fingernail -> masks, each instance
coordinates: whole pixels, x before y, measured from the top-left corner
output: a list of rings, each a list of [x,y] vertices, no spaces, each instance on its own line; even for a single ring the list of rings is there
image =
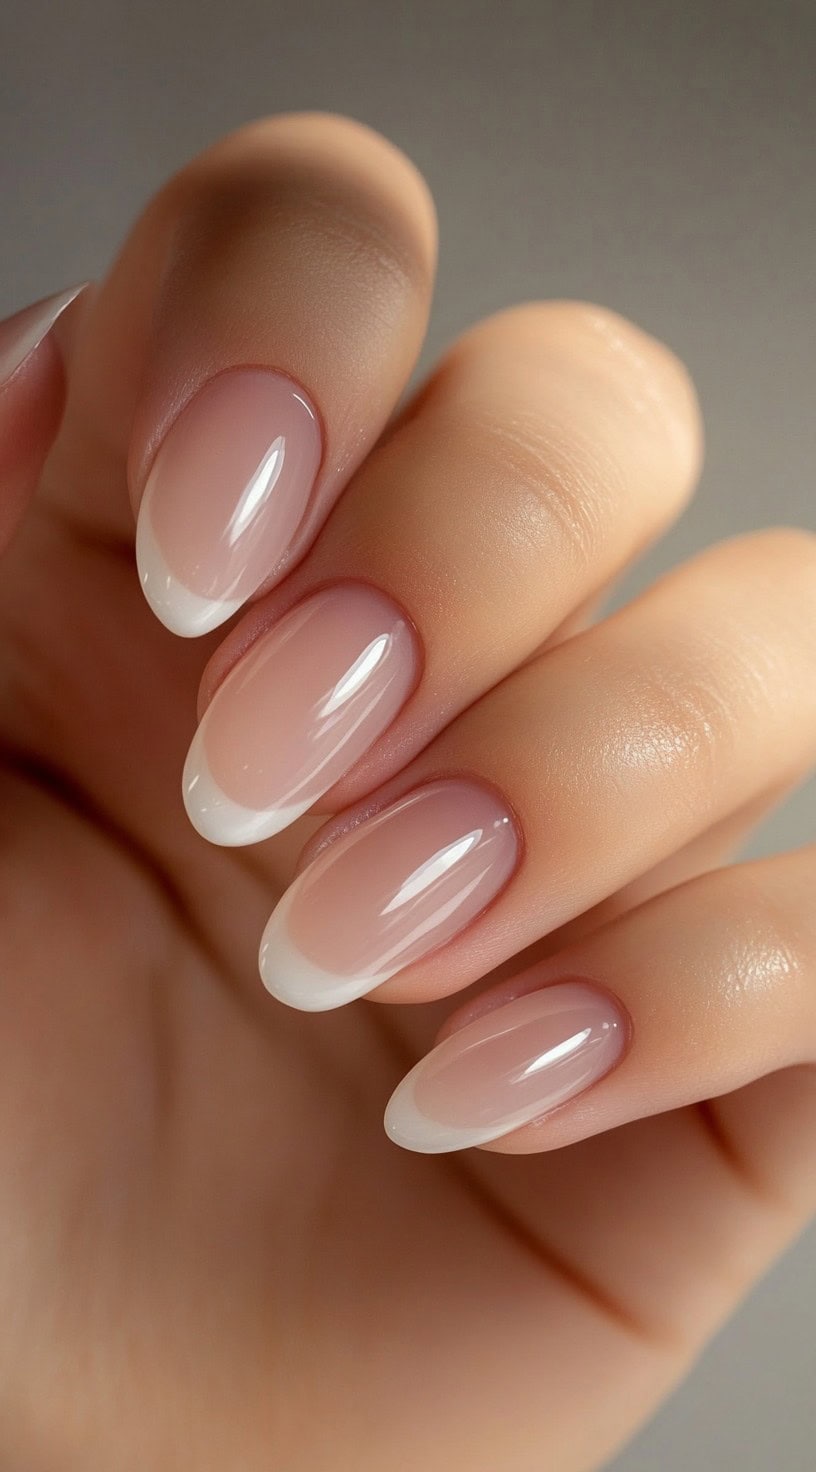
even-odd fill
[[[63,312],[85,287],[81,284],[51,296],[26,307],[0,323],[0,385],[10,379],[45,338]]]
[[[420,1153],[445,1153],[488,1143],[528,1124],[583,1092],[611,1071],[621,1059],[628,1039],[628,1017],[611,995],[585,981],[568,981],[526,994],[490,1012],[452,1034],[425,1056],[400,1083],[387,1105],[384,1128],[394,1143]]]
[[[285,375],[261,369],[234,369],[219,374],[197,393],[173,424],[158,451],[145,487],[138,518],[136,544],[137,564],[144,593],[156,616],[176,634],[192,637],[203,634],[227,620],[263,582],[281,560],[304,513],[321,460],[321,433],[316,413],[302,389]]]
[[[250,844],[279,832],[307,810],[340,779],[388,727],[414,687],[418,672],[418,652],[413,631],[403,612],[379,591],[362,584],[337,584],[312,595],[285,615],[237,664],[214,695],[192,742],[183,777],[184,802],[192,823],[205,838],[222,845]]]
[[[365,994],[454,937],[490,903],[509,880],[517,863],[519,843],[514,820],[498,795],[467,779],[442,779],[415,790],[328,846],[296,879],[274,911],[263,935],[259,965],[265,986],[279,1000],[306,1011],[320,1011],[339,1006]]]

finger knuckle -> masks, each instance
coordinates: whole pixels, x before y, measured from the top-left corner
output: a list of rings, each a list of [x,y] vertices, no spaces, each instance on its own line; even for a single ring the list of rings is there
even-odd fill
[[[588,434],[578,433],[565,437],[562,428],[543,412],[535,415],[518,414],[499,419],[487,414],[472,415],[467,430],[486,482],[501,499],[500,518],[504,532],[553,554],[553,541],[557,542],[557,554],[576,571],[592,567],[606,535],[610,504],[619,506],[626,494],[625,480],[614,457]]]
[[[719,776],[734,749],[733,715],[715,677],[707,671],[704,662],[682,656],[670,657],[665,649],[661,658],[646,665],[637,657],[631,660],[630,676],[619,681],[619,694],[624,706],[617,722],[616,757],[624,769],[655,769],[671,780],[664,789],[667,801],[690,809],[696,826],[702,818],[701,804],[709,803],[713,814],[716,809]]]

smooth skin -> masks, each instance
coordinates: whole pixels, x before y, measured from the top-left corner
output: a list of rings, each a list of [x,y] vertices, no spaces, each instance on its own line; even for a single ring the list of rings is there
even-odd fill
[[[4,555],[0,580],[2,799],[0,803],[0,1461],[19,1472],[223,1471],[285,1472],[589,1472],[633,1434],[816,1207],[816,852],[722,868],[759,816],[808,773],[816,750],[816,540],[800,531],[771,531],[709,550],[594,627],[590,610],[627,563],[671,522],[691,495],[701,460],[699,411],[685,372],[666,349],[612,313],[574,303],[528,304],[481,323],[454,345],[427,384],[392,418],[424,335],[434,270],[433,206],[415,170],[383,140],[345,120],[297,116],[260,123],[231,136],[171,180],[140,218],[106,280],[80,294],[0,391]],[[370,583],[406,607],[423,643],[423,672],[401,716],[310,817],[255,848],[218,849],[195,834],[183,811],[179,776],[199,711],[257,636],[311,589],[349,577]],[[312,1017],[271,1000],[257,980],[257,943],[273,904],[311,853],[427,778],[466,770],[508,798],[524,835],[524,860],[499,898],[456,939],[384,984],[375,998]],[[147,609],[133,567],[134,514],[156,449],[183,401],[214,373],[245,363],[273,366],[306,385],[322,416],[326,447],[318,483],[290,554],[234,625],[193,641],[174,638]],[[387,1140],[381,1114],[392,1088],[435,1039],[515,995],[576,975],[619,998],[633,1023],[625,1060],[584,1096],[483,1149],[425,1159]]]

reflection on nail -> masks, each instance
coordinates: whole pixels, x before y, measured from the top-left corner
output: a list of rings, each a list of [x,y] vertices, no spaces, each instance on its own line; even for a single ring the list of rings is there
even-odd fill
[[[419,658],[414,633],[403,612],[385,596],[368,585],[345,583],[324,588],[297,605],[255,643],[218,688],[199,726],[184,767],[183,792],[188,815],[199,833],[217,844],[230,845],[252,843],[277,833],[305,812],[351,768],[391,723],[416,684]]]
[[[262,369],[232,369],[213,377],[195,396],[172,425],[158,451],[144,491],[137,526],[137,563],[144,594],[156,614],[173,632],[185,636],[198,636],[222,624],[260,587],[283,557],[301,520],[314,484],[321,458],[321,435],[317,415],[303,391],[285,375]]]
[[[581,979],[552,984],[499,1006],[447,1037],[415,1066],[396,1089],[386,1109],[385,1128],[391,1139],[405,1148],[424,1153],[443,1153],[489,1143],[539,1118],[577,1096],[610,1072],[622,1058],[628,1038],[628,1018],[611,994]]]
[[[261,974],[268,989],[283,1002],[307,1010],[325,1010],[361,996],[454,937],[490,903],[511,878],[519,855],[518,833],[509,811],[495,792],[467,779],[442,779],[415,790],[328,846],[297,878],[274,911],[265,932],[261,950]]]

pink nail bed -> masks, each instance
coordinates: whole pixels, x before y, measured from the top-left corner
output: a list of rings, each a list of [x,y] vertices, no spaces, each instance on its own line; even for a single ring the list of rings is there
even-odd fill
[[[411,792],[329,845],[296,879],[276,907],[265,930],[260,955],[261,974],[267,989],[282,1001],[304,1010],[327,1010],[370,992],[384,981],[452,939],[485,909],[510,879],[518,861],[519,841],[514,818],[496,793],[472,780],[440,779]]]
[[[610,1072],[622,1058],[629,1037],[628,1017],[610,994],[584,980],[568,980],[528,993],[492,1010],[443,1040],[412,1069],[394,1092],[385,1112],[385,1128],[392,1141],[408,1149],[424,1153],[443,1153],[485,1144],[528,1124],[579,1095]]]
[[[304,514],[320,464],[322,449],[320,427],[315,410],[302,389],[286,376],[263,368],[229,369],[210,380],[181,412],[158,450],[144,490],[137,525],[136,556],[143,591],[154,612],[173,632],[185,636],[201,635],[227,620],[260,586],[280,562]]]
[[[292,823],[343,776],[392,722],[415,686],[419,671],[419,653],[413,629],[402,610],[381,592],[365,584],[341,583],[317,591],[287,613],[251,646],[218,688],[200,724],[186,762],[183,780],[184,801],[192,823],[208,840],[225,845],[247,844],[269,837]]]

